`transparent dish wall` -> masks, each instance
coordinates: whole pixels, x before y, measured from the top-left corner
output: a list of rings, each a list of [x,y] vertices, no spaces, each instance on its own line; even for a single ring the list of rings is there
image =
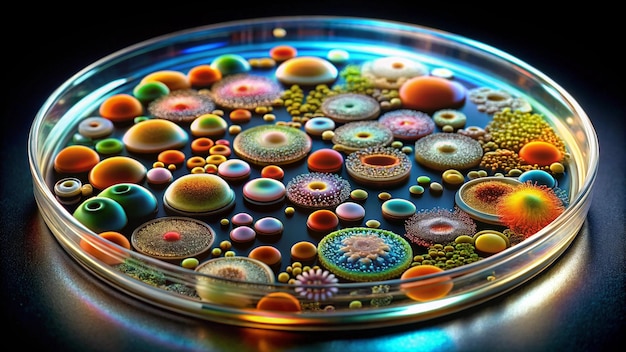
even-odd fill
[[[369,19],[313,16],[249,20],[206,26],[159,37],[116,52],[83,69],[57,89],[45,103],[34,120],[29,141],[29,156],[36,200],[46,223],[60,244],[79,263],[100,279],[138,299],[183,314],[226,324],[288,330],[360,329],[409,323],[450,314],[484,302],[523,284],[545,269],[565,251],[582,226],[588,211],[598,163],[598,147],[595,133],[587,116],[575,100],[555,82],[529,65],[499,50],[460,36],[414,25]],[[256,219],[274,217],[283,228],[278,235],[257,235],[251,244],[221,248],[221,253],[202,253],[200,265],[231,250],[235,257],[245,258],[258,246],[277,248],[282,255],[278,264],[270,266],[270,282],[250,280],[242,282],[211,275],[180,265],[185,255],[167,260],[116,244],[101,237],[72,214],[83,201],[103,190],[82,196],[79,202],[69,206],[60,202],[54,186],[61,177],[54,172],[55,157],[67,146],[77,142],[73,139],[81,120],[98,115],[98,107],[113,94],[131,94],[144,77],[157,71],[170,70],[186,73],[194,66],[211,63],[222,55],[236,54],[247,60],[269,57],[270,50],[279,45],[287,45],[297,49],[297,55],[328,59],[340,72],[352,63],[357,66],[391,56],[400,62],[418,62],[429,70],[424,74],[461,82],[469,89],[485,87],[518,97],[546,120],[565,145],[567,156],[563,162],[564,170],[558,179],[564,211],[537,232],[497,253],[481,254],[480,260],[403,280],[399,274],[362,281],[341,279],[331,284],[305,283],[296,287],[290,248],[296,242],[307,241],[317,245],[328,233],[350,228],[372,229],[391,232],[404,239],[406,212],[393,219],[394,209],[382,215],[385,191],[393,199],[407,200],[416,206],[412,213],[435,207],[453,209],[458,188],[443,183],[441,170],[427,169],[417,162],[411,149],[403,151],[413,163],[408,178],[400,182],[373,185],[357,182],[347,173],[345,163],[351,153],[343,149],[340,170],[331,172],[348,181],[351,190],[366,190],[367,200],[341,199],[362,204],[367,215],[348,224],[342,221],[330,229],[312,231],[306,224],[313,209],[296,207],[294,214],[287,215],[284,209],[293,205],[287,197],[274,204],[252,204],[241,195],[246,183],[259,177],[263,164],[253,164],[249,176],[243,181],[227,180],[236,199],[225,211],[208,214],[170,213],[163,203],[165,187],[154,187],[143,178],[138,184],[155,193],[159,210],[146,221],[169,217],[192,218],[208,226],[211,238],[211,250],[230,240],[229,234],[235,225],[219,222],[244,212]],[[253,108],[250,122],[241,123],[243,132],[256,126],[295,121],[284,107],[275,106],[271,112],[277,120],[272,121],[262,118],[267,113]],[[458,110],[467,113],[469,126],[489,123],[492,113],[480,112],[468,96]],[[285,173],[282,184],[286,185],[298,175],[312,172],[306,158],[282,167]],[[419,176],[428,176],[431,182],[443,184],[442,195],[426,186],[424,193],[410,191]],[[248,73],[271,78],[280,63],[270,67],[253,66]],[[333,143],[314,135],[309,155],[320,149],[333,149]],[[410,242],[412,268],[416,257],[429,252],[427,247]],[[446,293],[420,300],[419,286]],[[142,155],[137,157],[149,170],[156,157]],[[183,165],[174,170],[175,179],[192,172]],[[122,231],[129,240],[140,221]],[[494,228],[474,218],[478,230]],[[227,121],[231,109],[216,106]],[[335,49],[341,49],[334,63],[327,55]],[[416,141],[404,141],[394,149],[414,146]],[[222,138],[232,142],[237,134],[226,132]],[[320,267],[316,257],[303,265]],[[187,146],[180,148],[189,159],[193,155]],[[281,273],[291,276],[292,282],[278,278]],[[292,298],[285,301],[275,293],[285,293]],[[299,120],[297,128],[303,131],[306,120]],[[467,173],[476,167],[461,170],[465,182]],[[382,108],[379,117],[395,108]],[[87,175],[74,175],[85,184]],[[339,74],[333,86],[345,78]],[[367,220],[376,220],[380,226],[371,225]],[[283,83],[282,89],[287,90],[291,85]],[[348,122],[339,121],[336,128]],[[433,133],[442,132],[439,125]],[[495,177],[520,175],[489,175]]]

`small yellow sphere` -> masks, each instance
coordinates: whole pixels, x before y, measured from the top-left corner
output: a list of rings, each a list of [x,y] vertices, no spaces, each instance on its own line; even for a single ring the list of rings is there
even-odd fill
[[[285,272],[278,273],[277,280],[282,283],[287,283],[291,277],[290,277],[289,273]]]
[[[479,232],[474,235],[474,245],[476,249],[484,253],[490,254],[494,254],[503,251],[510,245],[505,235],[497,231],[493,230],[484,230]]]
[[[188,269],[195,269],[199,264],[199,260],[195,258],[187,258],[182,261],[181,266]]]
[[[349,304],[349,308],[352,309],[357,309],[362,308],[362,302],[357,300],[353,301],[352,300]]]

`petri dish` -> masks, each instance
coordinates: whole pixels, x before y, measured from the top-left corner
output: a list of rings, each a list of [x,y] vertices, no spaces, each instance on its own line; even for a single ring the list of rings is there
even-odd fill
[[[34,119],[29,137],[28,154],[36,202],[52,234],[73,259],[103,282],[142,301],[184,315],[227,324],[268,329],[308,331],[349,330],[401,325],[453,314],[499,296],[527,282],[560,257],[585,223],[598,168],[599,148],[593,125],[579,103],[557,83],[534,67],[498,49],[462,36],[419,25],[367,18],[320,16],[259,18],[208,25],[153,38],[103,57],[68,79],[44,103]],[[222,194],[234,194],[234,200],[218,212],[169,213],[163,201],[169,185],[187,174],[215,172],[203,163],[192,168],[155,164],[160,145],[147,135],[115,155],[87,153],[69,156],[88,167],[75,170],[55,170],[56,158],[67,146],[80,145],[95,151],[96,139],[79,135],[80,122],[100,115],[100,106],[112,96],[133,93],[146,77],[169,85],[173,91],[187,89],[199,94],[176,94],[179,108],[222,115],[230,126],[229,112],[243,107],[252,113],[251,119],[214,140],[225,149],[231,148],[238,132],[265,125],[281,125],[257,139],[272,146],[271,164],[280,162],[276,148],[287,157],[302,153],[306,155],[281,165],[284,185],[299,175],[309,174],[306,157],[316,150],[332,148],[332,130],[302,138],[306,121],[320,115],[323,98],[344,93],[372,96],[380,103],[380,113],[409,108],[433,115],[438,109],[453,109],[466,115],[466,127],[437,126],[433,132],[439,136],[423,150],[411,141],[397,140],[373,148],[398,148],[412,161],[394,167],[394,157],[371,160],[360,171],[367,177],[369,166],[410,173],[406,181],[387,186],[382,182],[357,183],[343,167],[334,174],[348,181],[351,189],[334,189],[335,184],[316,181],[303,185],[301,204],[318,201],[320,192],[336,198],[357,189],[373,196],[356,200],[342,196],[342,202],[358,202],[365,210],[365,216],[322,233],[306,229],[307,218],[320,204],[309,207],[293,206],[287,197],[271,204],[257,204],[245,201],[242,182],[218,182]],[[157,211],[146,218],[130,218],[119,232],[130,238],[140,225],[173,216],[201,222],[212,236],[211,249],[202,262],[224,257],[246,257],[260,246],[279,261],[272,261],[273,282],[240,281],[248,275],[212,275],[179,263],[110,243],[73,216],[79,206],[102,191],[90,186],[89,169],[109,157],[132,161],[106,173],[115,180],[132,181],[153,193],[158,201]],[[461,187],[447,183],[439,166],[433,168],[429,161],[438,161],[437,153],[445,153],[445,165],[458,166],[465,183],[480,177],[517,177],[529,168],[547,170],[557,179],[558,189],[540,190],[552,194],[551,201],[518,196],[521,205],[556,205],[533,227],[523,227],[524,219],[502,216],[507,222],[462,218],[454,200]],[[240,244],[228,242],[233,225],[227,219],[244,211],[257,220],[272,216],[283,225],[282,234],[256,237],[253,243]],[[194,138],[185,119],[173,119],[172,123],[145,124],[167,128],[153,131],[164,138],[162,149],[179,149],[188,159],[195,156],[190,145]],[[472,235],[488,228],[511,235],[510,247],[496,254],[467,253]],[[142,96],[142,117],[116,115],[113,132],[105,137],[124,141],[125,131],[151,120],[164,118],[150,115],[148,97]],[[517,152],[528,141],[507,136],[529,135],[528,124],[546,129],[553,147],[543,154],[536,146],[524,161]],[[414,203],[416,211],[413,221],[382,216],[382,194]],[[213,64],[222,71],[221,81],[205,80],[205,86],[191,86],[185,77],[194,67]],[[456,164],[451,154],[463,154],[462,138],[449,138],[453,133],[468,136],[482,145],[483,156]],[[301,262],[290,257],[295,243],[308,242],[317,246],[327,235],[322,252]],[[286,45],[298,49],[295,63],[271,60],[270,49]],[[202,299],[196,289],[209,281],[212,293],[224,289],[238,300]],[[357,280],[345,279],[320,265],[319,255],[328,263],[349,265]],[[156,167],[166,167],[173,177],[165,183],[149,183],[143,174]],[[422,270],[424,274],[401,277],[400,269],[431,264],[445,270]],[[261,147],[258,163],[251,163],[250,180],[260,179],[265,164]],[[337,109],[375,121],[362,107],[349,104]],[[79,188],[79,192],[55,193],[57,183]],[[507,123],[520,117],[530,120],[506,132]],[[359,132],[353,138],[377,139],[376,130],[366,136]],[[383,271],[389,266],[397,270],[368,277],[368,271]],[[246,267],[228,267],[224,270],[245,274]],[[431,245],[411,238],[431,236]],[[433,99],[422,94],[431,89],[439,93]],[[104,214],[125,213],[121,206]],[[293,135],[281,126],[300,130]],[[339,150],[346,158],[353,150]],[[84,242],[91,244],[89,253],[84,250]],[[417,185],[425,192],[410,192]],[[90,213],[102,210],[87,207]],[[141,143],[149,143],[146,153]],[[179,240],[166,235],[163,240]],[[239,158],[235,152],[226,158]],[[280,303],[287,296],[290,304]]]

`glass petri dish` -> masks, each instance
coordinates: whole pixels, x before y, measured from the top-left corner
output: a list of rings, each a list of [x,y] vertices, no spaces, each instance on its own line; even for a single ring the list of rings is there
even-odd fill
[[[177,313],[226,324],[281,330],[352,330],[406,324],[452,314],[487,301],[527,282],[559,258],[576,236],[586,219],[598,167],[599,151],[596,134],[588,116],[571,95],[543,73],[505,52],[465,37],[418,25],[364,18],[311,16],[263,18],[222,23],[181,31],[142,42],[102,58],[71,77],[47,99],[34,119],[29,137],[29,159],[36,201],[47,225],[64,250],[97,278],[137,299]],[[519,217],[501,225],[474,219],[465,223],[454,203],[460,184],[482,177],[517,177],[527,169],[541,169],[558,179],[558,189],[550,189],[558,201],[537,203],[561,206],[535,228],[525,227]],[[181,258],[180,263],[139,252],[128,244],[136,227],[170,216],[201,222],[212,235],[211,249],[201,257]],[[387,127],[377,123],[384,114],[404,110],[412,122],[446,109],[451,123],[425,126],[418,133],[443,136],[430,146],[448,155],[465,138],[449,136],[462,134],[481,144],[482,156],[465,158],[461,164],[447,164],[413,138],[401,123]],[[148,109],[158,94],[189,89],[192,93],[175,93],[181,105],[214,115],[209,119],[224,128],[220,116],[230,126],[221,135],[210,137],[221,150],[219,159],[195,155],[189,144],[195,137],[188,118],[169,110]],[[559,161],[548,164],[529,148],[520,162],[518,150],[529,141],[513,140],[511,150],[497,151],[507,140],[496,132],[506,123],[493,124],[496,116],[515,118],[524,115],[547,130],[561,153]],[[237,158],[253,161],[268,154],[272,162],[251,163],[247,180],[221,182],[215,177],[201,177],[200,196],[167,198],[170,204],[183,204],[184,212],[171,215],[164,203],[169,185],[189,174],[216,174],[217,166],[207,161]],[[182,151],[190,164],[164,164],[150,180],[147,173],[158,167],[158,144],[145,153],[123,140],[128,130],[148,121],[168,119],[176,120],[166,128],[164,148]],[[149,77],[164,84],[142,94],[142,112],[107,132],[111,125],[103,120],[99,108],[115,94],[132,95]],[[226,274],[210,275],[194,268],[222,257],[248,257],[275,274],[275,281],[256,280],[245,265],[227,265]],[[345,96],[343,105],[335,103],[329,126],[308,135],[302,126],[318,112],[324,97],[340,93],[362,94]],[[509,247],[495,253],[482,253],[469,238],[484,229],[507,233]],[[334,149],[344,154],[328,153],[331,164],[345,163],[337,173],[311,173],[306,156],[321,149]],[[367,148],[347,149],[333,145],[333,131],[354,122],[353,135],[366,139]],[[201,65],[212,65],[220,71],[221,79],[192,88],[187,73]],[[433,98],[401,90],[421,77],[443,90]],[[358,203],[366,213],[350,223],[339,219],[333,211],[344,202]],[[246,213],[253,219],[245,241],[232,241],[233,217]],[[102,190],[111,183],[134,183],[141,191],[112,199]],[[271,132],[247,138],[251,144],[237,150],[236,133],[263,125]],[[294,162],[282,165],[280,155],[298,154],[283,145],[294,140],[307,148]],[[185,230],[162,227],[162,246],[185,237]],[[268,164],[279,164],[281,178],[262,179],[261,171]],[[350,155],[351,170],[372,170],[371,177],[352,179],[344,166]],[[381,204],[394,197],[416,206],[399,209]],[[62,161],[57,170],[57,157],[70,146],[84,147]],[[231,111],[251,111],[250,119],[228,120]],[[269,219],[273,232],[255,230],[256,220]],[[257,144],[263,146],[256,156],[236,154]],[[114,180],[93,183],[90,174],[97,164],[101,178]],[[405,182],[385,184],[396,173],[408,174]],[[413,239],[424,229],[436,240],[430,242]],[[116,147],[113,152],[95,146],[103,138]],[[217,188],[218,194],[235,194],[224,207],[224,199],[207,190]],[[296,189],[297,204],[291,204],[285,189]],[[377,115],[372,115],[371,97],[381,104]],[[251,190],[245,187],[248,181],[270,186]],[[101,233],[120,232],[128,241]],[[450,169],[459,169],[455,177],[443,176]],[[207,298],[198,296],[198,290],[214,293]],[[86,126],[80,122],[95,118],[97,122]],[[384,145],[368,146],[379,137]],[[304,183],[304,187],[293,187],[292,180]],[[104,160],[112,171],[101,171]],[[92,138],[78,132],[87,128]],[[81,217],[73,215],[82,206]]]

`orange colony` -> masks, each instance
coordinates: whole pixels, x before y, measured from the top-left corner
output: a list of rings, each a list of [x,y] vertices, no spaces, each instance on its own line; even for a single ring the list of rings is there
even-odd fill
[[[540,166],[547,166],[553,163],[561,161],[563,156],[560,150],[554,144],[542,141],[533,141],[524,145],[519,151],[519,155],[527,164],[536,164]]]
[[[116,94],[103,101],[99,108],[99,113],[101,116],[114,122],[128,122],[133,121],[133,119],[143,114],[143,106],[140,100],[133,96],[128,94]]]
[[[401,284],[401,290],[410,298],[417,301],[423,302],[445,297],[451,290],[453,286],[451,278],[446,276],[433,278],[407,283]],[[426,264],[413,266],[408,269],[402,274],[401,279],[404,280],[441,272],[445,270],[433,265],[424,265]]]

